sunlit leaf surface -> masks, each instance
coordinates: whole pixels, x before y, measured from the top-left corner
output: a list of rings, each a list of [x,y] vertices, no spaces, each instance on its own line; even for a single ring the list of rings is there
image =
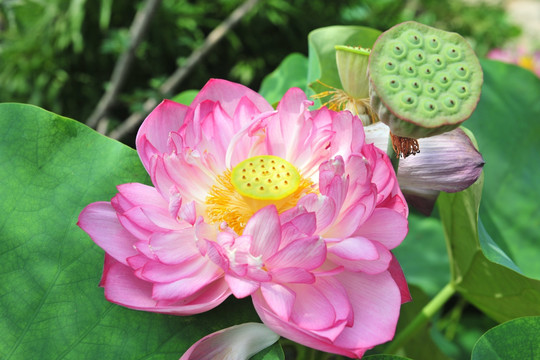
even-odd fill
[[[496,360],[509,360],[536,359],[540,358],[540,343],[539,339],[540,329],[540,317],[524,317],[509,321],[493,328],[485,333],[478,341],[473,350],[471,360],[481,360],[485,359]]]
[[[78,215],[82,208],[90,202],[102,200],[108,201],[115,194],[115,185],[127,182],[140,182],[149,183],[149,179],[134,150],[98,134],[84,125],[31,106],[4,103],[0,107],[0,158],[2,162],[0,170],[0,238],[2,242],[0,300],[0,359],[142,359],[178,359],[185,350],[203,336],[226,327],[249,321],[259,321],[249,300],[242,301],[232,300],[205,314],[188,317],[178,317],[130,310],[106,301],[98,285],[103,264],[103,253],[76,224]],[[283,359],[280,348],[274,346],[259,359]]]

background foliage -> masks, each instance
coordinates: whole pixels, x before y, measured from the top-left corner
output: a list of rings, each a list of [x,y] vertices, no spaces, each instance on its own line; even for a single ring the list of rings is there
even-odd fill
[[[110,199],[118,183],[133,181],[149,182],[133,149],[99,135],[74,121],[31,106],[4,104],[0,106],[0,158],[0,210],[1,260],[0,313],[0,358],[21,359],[30,357],[51,358],[175,358],[200,336],[240,321],[257,320],[248,302],[227,302],[221,310],[196,317],[175,317],[131,311],[106,302],[98,286],[103,254],[75,224],[78,213],[89,202]],[[532,358],[540,353],[535,336],[540,326],[540,271],[538,265],[538,203],[530,200],[540,197],[536,159],[540,89],[540,80],[526,70],[492,61],[481,61],[486,79],[478,109],[466,124],[473,131],[486,162],[484,178],[465,192],[441,195],[435,215],[427,218],[413,212],[410,217],[410,236],[395,252],[404,268],[415,300],[403,307],[398,334],[449,280],[458,291],[444,306],[398,353],[413,359],[481,359],[524,359],[522,349],[531,349]],[[312,68],[328,63],[333,54],[308,54],[307,33],[315,28],[337,24],[363,25],[383,30],[401,21],[412,19],[467,35],[480,55],[517,34],[519,29],[508,23],[501,8],[454,1],[341,1],[331,6],[320,0],[269,0],[258,5],[189,75],[174,99],[189,103],[194,93],[180,90],[200,87],[212,76],[246,83],[274,104],[290,85],[305,88],[317,77]],[[0,3],[0,100],[33,103],[83,122],[92,111],[106,87],[116,59],[128,44],[128,29],[141,1],[115,0],[5,0]],[[137,52],[135,65],[121,96],[110,113],[119,122],[140,107],[145,98],[157,96],[158,85],[202,43],[206,35],[242,2],[235,0],[204,2],[164,0]],[[285,358],[309,358],[314,353],[284,341]],[[256,359],[284,359],[280,347],[275,345]],[[378,354],[371,358],[397,360],[405,357]],[[516,334],[522,334],[516,347],[510,346]],[[312,39],[311,45],[320,50],[321,44]],[[373,351],[384,353],[385,345]]]
[[[89,117],[107,87],[116,60],[129,44],[129,28],[137,10],[143,6],[143,0],[2,0],[0,6],[0,102],[13,101],[33,104],[83,122]],[[307,55],[306,37],[311,30],[328,25],[359,25],[384,30],[402,21],[412,19],[447,30],[456,31],[471,39],[480,55],[519,34],[519,29],[508,21],[501,6],[480,4],[472,5],[461,0],[427,0],[415,1],[387,0],[343,0],[330,3],[324,0],[266,0],[260,2],[226,37],[214,50],[197,65],[177,90],[200,89],[209,77],[225,78],[257,89],[265,75],[271,72],[289,53],[298,52]],[[109,112],[114,124],[128,117],[134,111],[139,110],[147,97],[163,98],[156,89],[204,40],[207,34],[244,1],[238,0],[194,1],[189,0],[163,0],[152,20],[146,35],[137,50],[133,68],[120,97]]]

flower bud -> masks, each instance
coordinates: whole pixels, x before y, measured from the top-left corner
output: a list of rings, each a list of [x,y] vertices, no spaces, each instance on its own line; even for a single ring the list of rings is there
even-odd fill
[[[338,45],[335,46],[337,67],[343,90],[352,97],[358,99],[369,98],[369,84],[367,72],[368,67],[369,57],[371,50],[359,47]]]

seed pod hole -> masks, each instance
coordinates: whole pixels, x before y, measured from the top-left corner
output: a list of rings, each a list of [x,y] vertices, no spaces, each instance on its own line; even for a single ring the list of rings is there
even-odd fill
[[[458,97],[463,98],[465,98],[469,96],[469,87],[467,83],[463,82],[457,82],[452,86],[452,90]]]
[[[428,41],[427,44],[428,49],[432,50],[433,51],[437,51],[440,49],[441,45],[441,43],[437,36],[430,36]]]
[[[461,51],[458,46],[457,46],[453,44],[449,44],[444,48],[444,53],[448,60],[452,61],[456,61],[461,59]]]
[[[432,65],[436,70],[441,70],[445,68],[446,66],[446,62],[444,56],[439,55],[441,54],[437,54],[435,55],[431,55],[429,58],[428,63]]]
[[[448,109],[451,110],[453,110],[457,109],[458,105],[458,100],[455,98],[451,96],[446,96],[442,101],[443,105]]]
[[[423,41],[423,36],[418,32],[414,30],[411,30],[405,33],[406,41],[411,45],[415,47],[418,47],[422,45]]]
[[[417,102],[417,97],[415,94],[408,92],[406,92],[401,95],[401,102],[403,105],[404,106],[408,108],[411,108],[415,106]]]
[[[419,49],[418,49],[413,51],[409,54],[409,55],[408,59],[413,63],[417,65],[420,65],[424,63],[426,59],[425,52]]]
[[[468,69],[465,65],[461,64],[460,64],[455,67],[455,72],[458,78],[463,79],[461,80],[468,78],[469,73]]]
[[[426,64],[422,66],[419,71],[419,75],[423,78],[427,79],[431,79],[435,74],[435,71],[434,67],[430,64]]]
[[[422,82],[417,79],[410,79],[407,84],[407,88],[417,94],[420,94],[422,91]]]
[[[436,103],[436,102],[430,100],[423,102],[423,108],[429,113],[433,113],[437,111],[438,107]]]
[[[404,62],[402,62],[400,66],[400,74],[403,74],[407,76],[416,76],[417,73],[416,66],[411,63],[412,62],[406,61]]]
[[[394,90],[398,90],[400,87],[401,86],[399,80],[396,78],[393,77],[389,79],[388,82],[389,87]]]
[[[392,61],[388,61],[385,65],[385,69],[389,72],[394,72],[396,68],[396,63]]]

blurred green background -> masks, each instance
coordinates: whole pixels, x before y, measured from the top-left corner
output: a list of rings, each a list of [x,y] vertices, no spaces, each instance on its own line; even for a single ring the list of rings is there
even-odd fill
[[[520,28],[510,21],[501,3],[454,0],[422,0],[412,1],[390,0],[344,0],[333,2],[322,0],[262,0],[206,55],[197,64],[182,82],[168,94],[161,94],[158,89],[174,71],[185,63],[190,54],[202,44],[208,34],[242,4],[243,0],[196,1],[192,0],[162,0],[152,17],[142,41],[134,53],[134,61],[120,92],[107,113],[109,131],[134,112],[142,110],[142,105],[147,98],[161,99],[172,96],[186,89],[200,89],[210,77],[225,78],[258,89],[264,76],[276,68],[286,55],[292,52],[307,54],[307,35],[311,30],[328,25],[362,25],[384,30],[397,23],[411,19],[447,30],[458,32],[469,39],[479,56],[484,56],[490,49],[499,47],[520,34]],[[0,102],[18,102],[34,104],[59,114],[85,122],[94,110],[110,82],[111,74],[117,60],[130,44],[130,27],[138,10],[143,8],[147,1],[119,0],[1,0],[0,5]]]

